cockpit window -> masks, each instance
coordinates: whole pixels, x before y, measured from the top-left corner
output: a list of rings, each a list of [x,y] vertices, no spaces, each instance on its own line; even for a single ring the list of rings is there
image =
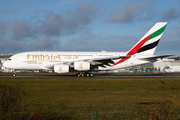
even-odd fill
[[[11,61],[11,59],[8,59],[8,61]]]

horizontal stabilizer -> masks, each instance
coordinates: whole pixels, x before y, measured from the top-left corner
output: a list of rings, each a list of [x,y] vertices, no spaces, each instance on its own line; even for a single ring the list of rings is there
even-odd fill
[[[161,58],[173,56],[175,55],[156,55],[154,56],[145,58],[141,58],[141,60],[149,61],[154,62],[158,60],[159,59],[163,59]]]

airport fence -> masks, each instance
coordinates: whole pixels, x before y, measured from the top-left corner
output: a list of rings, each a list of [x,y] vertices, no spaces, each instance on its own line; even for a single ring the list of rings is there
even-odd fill
[[[176,113],[171,113],[167,115],[163,114],[164,115],[159,114],[157,111],[153,110],[144,111],[140,110],[103,110],[85,111],[75,111],[71,110],[67,111],[67,110],[58,111],[48,110],[50,111],[46,111],[48,115],[48,116],[52,116],[56,118],[58,119],[56,120],[113,120],[111,119],[116,120],[135,119],[136,118],[143,119],[141,118],[146,119],[144,118],[148,119],[155,118],[159,117],[159,119],[165,118],[167,117],[171,119],[180,119],[180,110],[176,111]]]
[[[112,110],[106,111],[97,110],[93,111],[71,111],[73,110],[66,111],[68,110],[62,111],[54,111],[50,110],[45,112],[49,113],[48,114],[48,116],[51,116],[56,117],[62,120],[108,120],[112,119],[114,120],[125,119],[128,113],[129,114],[131,111],[122,110],[120,111],[110,111]]]

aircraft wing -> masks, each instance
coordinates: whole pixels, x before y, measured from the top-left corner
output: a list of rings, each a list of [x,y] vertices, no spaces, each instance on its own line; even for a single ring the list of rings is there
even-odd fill
[[[84,60],[87,61],[94,62],[107,61],[112,60],[126,58],[131,56],[112,56],[114,57],[110,57],[96,58]]]
[[[100,61],[101,64],[105,62],[110,62],[108,63],[114,62],[112,60],[126,58],[131,56],[113,56],[111,57],[105,57],[99,58],[87,59],[77,60],[80,61],[84,61],[92,63],[95,62],[99,63]],[[68,65],[72,64],[71,65],[76,61],[72,61],[68,62],[63,62],[63,64],[70,64]]]
[[[99,58],[87,59],[77,60],[80,61],[84,61],[89,62],[93,65],[101,66],[102,67],[106,67],[103,65],[112,66],[109,64],[114,64],[113,60],[118,59],[120,59],[129,57],[131,56],[113,56],[111,57],[105,57]],[[75,61],[66,61],[68,62],[65,61],[57,64],[54,64],[46,65],[45,68],[52,69],[54,66],[55,65],[65,64],[70,66],[73,67]]]
[[[114,64],[114,61],[112,61],[118,59],[127,58],[131,56],[112,56],[114,57],[110,57],[96,58],[91,59],[83,60],[89,62],[93,65],[102,66],[100,67],[112,66],[109,64]]]
[[[155,56],[143,58],[140,59],[142,60],[154,62],[158,60],[159,59],[161,59],[165,57],[173,56],[175,55],[155,55]]]

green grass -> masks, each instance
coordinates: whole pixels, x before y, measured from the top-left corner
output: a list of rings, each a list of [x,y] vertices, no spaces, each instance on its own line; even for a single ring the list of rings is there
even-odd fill
[[[90,78],[86,77],[82,78],[83,77],[77,78],[79,77],[69,78],[56,78],[51,78],[0,78],[0,84],[7,84],[21,87],[25,90],[27,94],[23,99],[23,104],[28,105],[27,109],[31,111],[38,109],[45,110],[138,110],[142,107],[147,107],[147,105],[140,105],[137,103],[153,103],[157,102],[162,99],[169,96],[171,93],[174,97],[174,101],[178,104],[180,103],[180,78]]]

